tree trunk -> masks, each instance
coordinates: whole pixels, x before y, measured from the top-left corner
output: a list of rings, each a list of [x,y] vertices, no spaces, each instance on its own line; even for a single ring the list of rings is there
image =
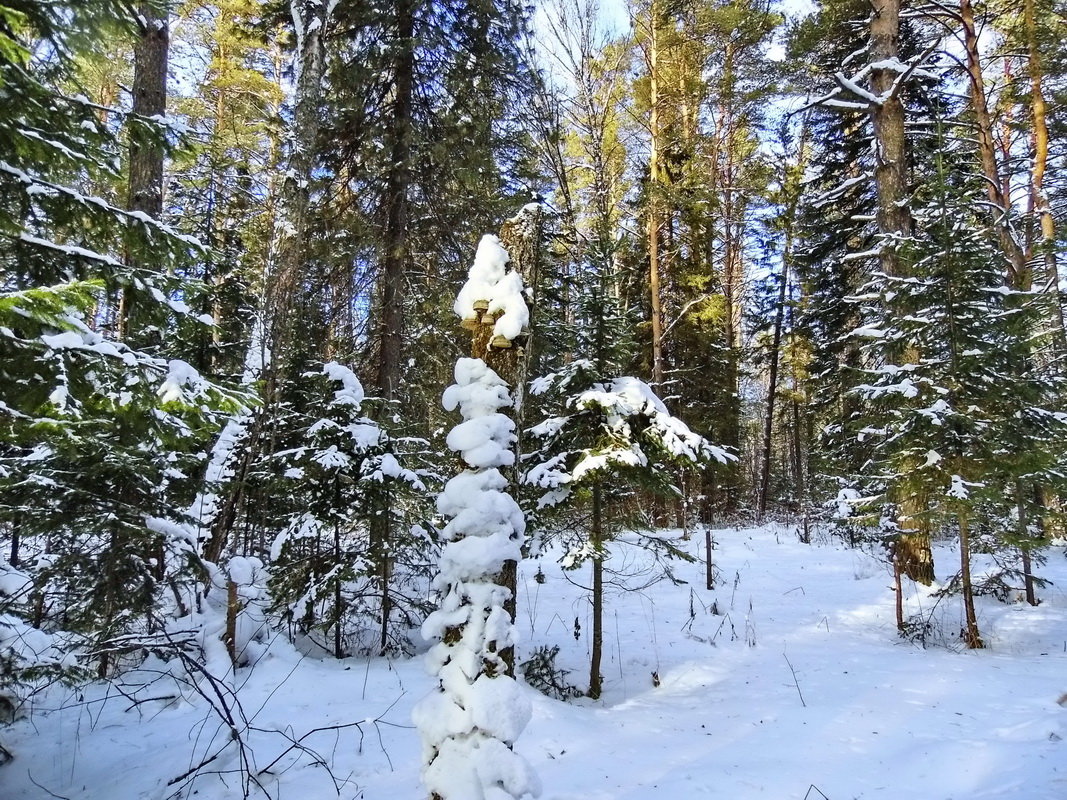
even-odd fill
[[[706,589],[711,592],[714,588],[714,572],[713,549],[714,542],[712,532],[710,525],[704,524],[705,536],[706,562]]]
[[[894,70],[882,68],[871,70],[871,86],[874,94],[883,98],[881,105],[872,105],[871,111],[875,143],[875,180],[877,192],[877,220],[879,231],[889,241],[884,241],[881,248],[881,268],[890,276],[902,275],[902,267],[893,237],[910,235],[912,221],[906,198],[906,176],[905,109],[898,92],[892,92],[898,73]],[[899,24],[900,0],[873,0],[874,12],[871,23],[869,53],[872,64],[899,59]]]
[[[1053,324],[1056,331],[1056,339],[1061,353],[1067,352],[1067,328],[1065,324],[1063,302],[1059,291],[1058,268],[1056,254],[1056,225],[1044,187],[1044,180],[1049,154],[1049,133],[1046,116],[1046,103],[1042,84],[1044,75],[1040,51],[1038,47],[1035,0],[1024,0],[1024,16],[1028,53],[1028,69],[1031,87],[1031,109],[1033,130],[1034,157],[1031,175],[1030,202],[1032,213],[1039,215],[1044,274],[1042,278],[1052,298],[1053,306]],[[1026,261],[1030,262],[1034,254],[1033,240],[1027,246]]]
[[[169,28],[166,12],[158,10],[154,5],[142,4],[137,12],[141,22],[138,38],[134,48],[134,70],[131,111],[135,120],[160,119],[166,114],[166,85],[169,43]],[[129,190],[128,207],[131,211],[142,212],[157,219],[161,216],[163,201],[163,174],[164,152],[160,136],[155,132],[147,136],[139,130],[130,136]]]
[[[145,128],[144,121],[162,119],[166,112],[166,85],[169,43],[169,29],[166,10],[161,11],[152,5],[143,4],[138,7],[139,28],[134,50],[134,71],[131,104],[132,123],[130,133],[127,210],[157,219],[162,216],[164,151],[161,134],[158,130]],[[124,341],[129,335],[133,301],[130,289],[125,288],[120,292],[116,323],[116,336]],[[142,237],[133,250],[127,254],[131,267],[137,268],[147,244],[147,237]]]
[[[274,402],[285,365],[280,362],[281,354],[287,352],[294,333],[294,310],[300,297],[299,282],[306,259],[306,229],[316,148],[320,128],[319,107],[322,90],[324,63],[323,37],[330,6],[315,0],[297,0],[290,5],[298,33],[296,46],[295,105],[287,159],[266,271],[264,304],[265,345],[276,356],[267,367],[264,379],[264,395],[267,406]]]
[[[965,627],[962,634],[966,646],[971,649],[979,649],[984,647],[977,624],[972,582],[970,568],[970,544],[968,523],[965,513],[961,511],[958,520],[961,566],[961,591],[965,615]]]
[[[10,553],[8,563],[13,567],[17,568],[20,563],[20,545],[21,541],[20,530],[21,524],[19,519],[15,518],[11,524],[11,536]]]
[[[334,607],[335,611],[334,632],[334,657],[340,659],[344,657],[343,646],[343,604],[342,581],[338,575],[334,575]],[[334,525],[333,550],[334,568],[339,570],[341,563],[341,553],[340,526],[335,521]]]
[[[239,656],[236,647],[236,637],[237,619],[240,608],[237,585],[232,579],[227,578],[227,607],[223,640],[232,665],[236,667]]]
[[[650,138],[647,231],[649,260],[649,286],[651,307],[652,375],[653,388],[662,395],[664,376],[663,335],[663,317],[661,295],[660,238],[662,223],[660,215],[660,184],[661,180],[660,147],[659,47],[658,36],[660,10],[654,1],[650,8],[650,40],[648,56],[648,65],[650,85],[650,109],[649,124]]]
[[[1010,199],[1004,194],[1002,177],[997,163],[992,119],[987,101],[979,49],[978,37],[971,0],[960,0],[960,18],[963,30],[970,89],[971,104],[974,112],[978,150],[988,198],[993,208],[993,223],[1003,252],[1009,263],[1009,281],[1012,286],[1022,291],[1029,291],[1032,283],[1032,275],[1023,252],[1014,238],[1007,223],[1007,215],[1010,208]]]
[[[796,166],[786,167],[782,184],[786,202],[783,216],[784,230],[784,242],[782,256],[782,269],[775,318],[768,376],[768,392],[766,414],[763,433],[761,468],[758,501],[757,519],[762,519],[766,511],[767,505],[771,464],[773,424],[777,391],[782,335],[784,325],[789,281],[789,265],[792,260],[795,220],[800,194],[802,176],[805,162],[806,128],[802,128],[799,139]]]
[[[403,285],[410,259],[408,239],[412,103],[415,65],[414,48],[414,6],[412,0],[396,0],[396,51],[393,68],[393,100],[390,131],[390,162],[383,199],[385,210],[385,225],[380,279],[381,305],[378,339],[379,349],[376,381],[379,396],[390,404],[397,400],[401,378],[401,362],[403,338]],[[388,646],[391,605],[390,591],[392,560],[390,555],[392,534],[392,509],[386,492],[386,502],[372,521],[370,548],[380,584],[381,600],[380,646],[383,654]]]
[[[907,201],[907,156],[905,136],[905,109],[898,90],[893,90],[899,73],[894,69],[879,68],[871,70],[871,86],[874,94],[882,98],[882,102],[871,106],[875,143],[875,179],[877,194],[877,225],[883,240],[880,250],[880,267],[890,277],[903,277],[907,271],[899,256],[898,241],[911,235],[912,221]],[[910,495],[901,500],[902,533],[898,545],[901,568],[912,580],[929,585],[934,578],[932,553],[928,533],[911,527],[920,510],[918,499]],[[870,32],[870,59],[873,64],[899,60],[900,0],[875,0]],[[919,353],[905,354],[908,360],[915,362]]]
[[[537,287],[540,281],[542,244],[544,218],[541,206],[530,204],[522,209],[516,216],[506,221],[500,231],[501,242],[510,257],[510,267],[522,276],[524,285],[533,291],[526,294],[530,316],[529,330],[506,346],[494,346],[493,327],[495,321],[490,317],[483,318],[480,311],[478,323],[472,326],[471,356],[484,360],[511,388],[513,403],[510,416],[515,423],[517,439],[513,449],[516,455],[513,470],[505,470],[511,485],[519,485],[522,435],[525,416],[525,392],[533,349]],[[509,588],[510,595],[503,607],[514,621],[517,611],[517,562],[508,560],[504,563],[503,572],[499,577],[500,585]],[[515,655],[513,646],[500,650],[500,656],[505,665],[506,674],[513,678],[515,674]]]
[[[1021,480],[1016,480],[1015,484],[1017,519],[1017,534],[1020,544],[1020,550],[1024,580],[1024,590],[1027,603],[1032,606],[1038,605],[1032,571],[1032,566],[1030,536],[1025,499],[1025,488]]]
[[[393,102],[389,135],[390,142],[390,162],[383,199],[385,210],[385,225],[380,283],[382,304],[379,332],[379,355],[377,381],[380,396],[390,402],[397,399],[400,380],[403,325],[403,280],[409,265],[408,233],[412,104],[415,62],[414,51],[414,6],[412,0],[396,0],[396,52],[393,69]]]
[[[602,692],[601,666],[603,642],[603,571],[604,551],[602,508],[602,486],[598,483],[592,487],[592,517],[590,541],[593,552],[592,559],[592,623],[590,673],[588,697],[598,699]]]
[[[903,610],[903,604],[902,569],[898,553],[894,552],[893,561],[894,585],[895,609],[896,622],[899,633],[903,634],[905,631],[905,624]]]
[[[766,511],[771,463],[773,425],[777,385],[779,358],[785,307],[788,276],[788,258],[784,256],[780,278],[779,295],[775,318],[768,378],[768,392],[761,451],[761,468],[758,500],[757,521],[761,521]],[[791,241],[791,230],[787,235],[787,242]],[[787,243],[786,252],[790,249]]]

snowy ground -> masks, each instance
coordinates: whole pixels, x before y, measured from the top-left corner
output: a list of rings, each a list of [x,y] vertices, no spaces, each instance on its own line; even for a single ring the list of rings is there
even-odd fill
[[[980,800],[984,798],[1067,799],[1067,708],[1057,702],[1067,691],[1067,559],[1055,548],[1041,574],[1053,580],[1038,608],[981,599],[978,619],[989,649],[964,653],[951,636],[961,627],[957,601],[916,593],[909,598],[909,611],[927,610],[947,636],[925,649],[895,636],[890,575],[876,558],[829,541],[801,544],[791,526],[715,531],[718,588],[705,592],[702,564],[677,564],[680,587],[663,581],[636,592],[612,591],[605,616],[605,694],[601,701],[558,702],[531,691],[535,714],[518,746],[540,774],[548,800],[681,800],[707,798]],[[409,721],[411,708],[432,686],[419,658],[409,661],[351,659],[341,662],[302,658],[278,641],[254,669],[238,673],[240,708],[255,730],[245,733],[259,778],[275,798],[421,800],[418,738]],[[204,700],[186,691],[179,700],[146,699],[173,693],[173,682],[157,681],[130,699],[102,686],[44,697],[31,717],[1,732],[17,759],[0,770],[0,797],[121,800],[175,796],[227,800],[244,796],[233,746],[202,771],[224,773],[171,782],[220,748],[228,733]],[[520,576],[519,624],[525,639],[520,658],[538,644],[561,645],[558,661],[584,689],[589,627],[587,596],[547,560],[544,584],[533,580],[539,564],[525,563]],[[631,585],[644,583],[645,558],[632,547],[618,545],[610,565],[628,573]],[[940,578],[954,570],[954,554],[944,546],[935,552]],[[702,535],[684,545],[703,559]],[[286,751],[293,737],[308,749]],[[314,728],[349,725],[309,734]]]

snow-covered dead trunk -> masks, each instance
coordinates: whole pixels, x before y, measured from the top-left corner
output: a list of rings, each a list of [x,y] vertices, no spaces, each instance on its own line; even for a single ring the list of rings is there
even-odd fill
[[[450,520],[440,534],[444,543],[435,587],[441,594],[439,608],[424,622],[423,635],[438,642],[428,654],[428,667],[439,679],[439,686],[415,708],[414,718],[423,742],[423,781],[434,800],[499,800],[535,797],[541,792],[537,776],[512,746],[530,718],[530,703],[508,671],[502,652],[515,646],[516,630],[507,606],[514,592],[507,586],[506,567],[519,561],[526,525],[521,509],[507,491],[508,481],[503,472],[514,466],[515,424],[502,410],[514,407],[506,382],[480,358],[461,358],[455,366],[455,383],[444,392],[443,405],[447,411],[459,410],[463,420],[447,436],[447,447],[461,455],[466,468],[448,482],[437,500],[438,510]],[[471,330],[492,327],[491,335],[500,345],[518,339],[529,319],[520,275],[505,271],[509,258],[496,236],[484,237],[467,281],[454,307]]]

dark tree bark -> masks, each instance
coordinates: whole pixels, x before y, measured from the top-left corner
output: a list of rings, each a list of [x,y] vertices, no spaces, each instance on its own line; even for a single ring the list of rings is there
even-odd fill
[[[387,176],[384,198],[385,224],[381,265],[381,311],[379,329],[379,352],[377,383],[380,396],[389,401],[396,400],[400,382],[403,323],[402,286],[409,262],[408,233],[411,135],[412,129],[412,102],[415,64],[414,43],[414,7],[411,0],[396,0],[396,52],[393,70],[393,102],[389,134],[391,163]]]
[[[761,453],[761,467],[757,519],[761,520],[766,513],[772,452],[773,424],[777,391],[778,372],[788,277],[788,259],[783,259],[778,299],[775,317],[768,375],[768,395],[763,430]],[[787,237],[791,240],[791,230]]]
[[[961,587],[965,616],[965,627],[962,633],[962,637],[967,647],[971,649],[985,648],[979,632],[977,623],[973,589],[970,567],[970,540],[969,525],[965,512],[960,512],[958,520],[961,566]]]
[[[603,647],[603,590],[604,544],[602,497],[603,489],[599,482],[592,487],[592,519],[590,537],[590,542],[593,552],[592,559],[592,622],[590,672],[588,696],[597,700],[602,694],[602,677],[600,673]]]
[[[389,403],[397,401],[400,384],[404,318],[403,309],[403,284],[409,264],[409,201],[413,87],[415,66],[414,41],[414,5],[412,0],[396,0],[396,51],[393,69],[393,99],[390,130],[390,162],[383,199],[385,223],[379,284],[381,295],[376,383],[379,396]],[[392,536],[392,504],[387,495],[371,526],[370,554],[376,569],[381,595],[380,650],[386,652],[389,640],[389,622],[392,605],[389,588],[392,576],[391,542]]]
[[[131,110],[135,120],[160,119],[166,114],[166,85],[169,45],[169,29],[167,13],[144,3],[139,9],[139,35],[134,48],[134,72]],[[130,138],[129,193],[128,208],[157,218],[162,214],[164,150],[158,134],[136,130]]]

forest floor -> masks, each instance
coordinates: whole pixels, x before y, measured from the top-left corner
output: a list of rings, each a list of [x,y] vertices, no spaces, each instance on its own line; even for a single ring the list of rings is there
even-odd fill
[[[980,597],[978,621],[988,649],[965,652],[958,639],[962,617],[957,599],[910,587],[907,613],[922,613],[932,626],[924,644],[897,637],[890,575],[880,554],[853,549],[819,534],[811,544],[800,543],[795,526],[773,525],[761,528],[715,530],[716,590],[705,591],[703,534],[680,544],[699,559],[697,563],[672,562],[678,584],[655,578],[647,552],[623,541],[614,544],[605,618],[604,696],[562,703],[529,689],[534,715],[517,746],[541,776],[546,800],[688,800],[692,798],[803,800],[973,800],[992,799],[1063,800],[1067,793],[1067,675],[1067,562],[1063,547],[1052,548],[1038,573],[1052,581],[1035,609],[1013,594],[1007,603]],[[271,796],[288,800],[421,800],[419,740],[410,722],[410,709],[433,686],[421,660],[303,658],[280,637],[259,663],[236,674],[240,707],[230,710],[247,746],[247,762]],[[237,747],[226,744],[228,728],[204,698],[185,688],[178,699],[149,699],[176,694],[173,681],[157,679],[168,667],[157,662],[128,677],[124,687],[95,684],[74,693],[57,688],[40,698],[29,717],[0,732],[16,759],[0,769],[0,798],[9,799],[125,800],[188,797],[216,800],[265,795],[243,781]],[[556,663],[580,689],[586,688],[590,625],[586,569],[565,573],[548,558],[523,564],[519,580],[520,659],[541,645],[560,646]],[[948,544],[934,549],[938,577],[947,581],[959,565]],[[222,748],[224,752],[195,776],[184,774]],[[294,738],[306,749],[289,749]]]

